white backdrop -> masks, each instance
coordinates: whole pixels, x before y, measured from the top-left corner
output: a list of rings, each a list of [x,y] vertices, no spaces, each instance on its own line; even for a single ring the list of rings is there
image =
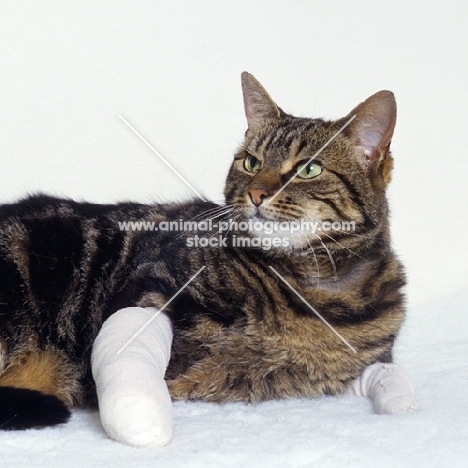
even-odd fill
[[[409,327],[425,327],[429,338],[442,332],[463,339],[466,335],[466,300],[455,301],[453,309],[444,306],[465,295],[468,269],[467,240],[468,108],[468,7],[465,1],[330,1],[296,0],[282,3],[265,0],[207,1],[157,0],[125,1],[0,1],[0,203],[39,191],[94,202],[179,200],[192,196],[190,190],[121,122],[119,113],[135,126],[198,190],[211,199],[221,200],[225,175],[246,127],[240,89],[240,73],[247,69],[259,79],[282,108],[296,115],[336,118],[346,115],[355,105],[381,88],[394,91],[398,105],[398,122],[392,146],[395,159],[394,179],[390,189],[394,245],[409,270]],[[430,306],[434,301],[441,306],[436,310]]]
[[[219,200],[230,159],[245,130],[239,75],[245,69],[254,74],[286,111],[304,116],[339,117],[375,91],[388,88],[396,93],[399,115],[393,146],[396,165],[391,193],[395,246],[410,270],[410,299],[419,302],[453,293],[466,285],[468,258],[462,241],[468,234],[466,186],[468,127],[468,43],[466,2],[387,1],[335,2],[299,0],[276,4],[267,0],[205,1],[71,1],[3,1],[0,19],[0,160],[2,171],[0,202],[37,190],[92,201],[179,199],[192,193],[117,117],[119,113],[135,126],[195,187],[211,198]]]

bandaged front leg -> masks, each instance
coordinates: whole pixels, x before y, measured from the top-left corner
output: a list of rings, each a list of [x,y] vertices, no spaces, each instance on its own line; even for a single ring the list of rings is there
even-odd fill
[[[105,430],[110,437],[120,442],[134,446],[165,445],[170,441],[173,432],[172,403],[164,378],[165,371],[169,361],[173,334],[170,319],[162,312],[123,349],[122,348],[144,325],[158,313],[158,309],[150,308],[129,307],[118,311],[105,321],[94,343],[91,360],[92,372],[96,385],[101,420]]]
[[[365,368],[361,376],[355,380],[348,389],[348,393],[367,397],[372,400],[375,412],[379,414],[391,414],[400,415],[414,412],[417,406],[415,400],[414,391],[408,375],[404,368],[396,364],[376,363]]]

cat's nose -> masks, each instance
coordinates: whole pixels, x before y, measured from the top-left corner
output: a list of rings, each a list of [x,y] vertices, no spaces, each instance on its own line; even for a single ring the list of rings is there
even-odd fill
[[[259,189],[255,188],[256,189],[250,189],[248,192],[253,204],[257,206],[261,205],[263,201],[263,199],[269,195],[269,193],[263,189]]]

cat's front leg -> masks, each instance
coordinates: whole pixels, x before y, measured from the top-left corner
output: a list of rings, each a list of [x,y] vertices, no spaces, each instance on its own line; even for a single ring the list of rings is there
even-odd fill
[[[101,420],[105,430],[110,437],[120,442],[134,446],[166,445],[170,440],[173,432],[172,403],[164,378],[165,371],[169,361],[173,335],[171,322],[167,316],[154,308],[129,307],[118,311],[105,321],[94,343],[91,361],[93,375],[96,385]]]
[[[366,367],[360,377],[354,380],[350,386],[347,392],[355,395],[368,397],[372,400],[375,412],[379,414],[391,414],[400,415],[414,412],[417,408],[415,400],[414,390],[408,375],[404,368],[396,364],[386,363],[376,363]]]

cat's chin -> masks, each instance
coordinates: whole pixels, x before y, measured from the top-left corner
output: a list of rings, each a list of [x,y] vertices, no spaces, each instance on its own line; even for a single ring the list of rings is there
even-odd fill
[[[279,220],[275,217],[271,215],[265,214],[259,211],[257,211],[252,215],[248,218],[254,222],[258,222],[262,223],[269,222],[279,222]]]
[[[291,220],[280,219],[257,212],[245,220],[249,228],[243,232],[249,237],[258,239],[263,250],[268,250],[272,252],[285,254],[289,255],[296,254],[302,255],[307,254],[308,246],[310,246],[310,242],[307,242],[307,236],[302,232],[283,228],[286,226],[290,226]]]

